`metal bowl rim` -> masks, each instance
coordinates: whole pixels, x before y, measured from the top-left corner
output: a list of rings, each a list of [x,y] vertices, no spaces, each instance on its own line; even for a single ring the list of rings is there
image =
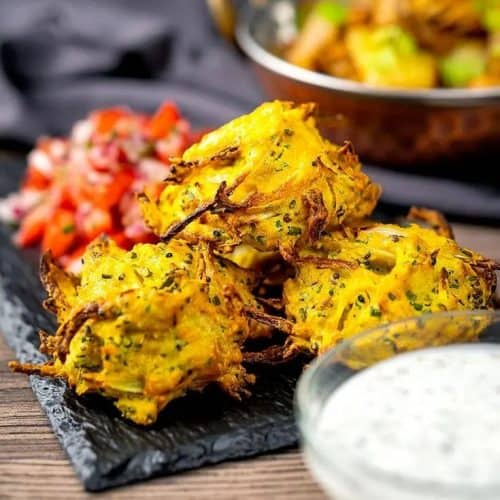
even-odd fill
[[[437,107],[468,107],[489,104],[500,104],[500,87],[492,87],[476,89],[429,89],[407,90],[376,87],[345,79],[338,78],[298,67],[274,55],[260,44],[252,34],[254,27],[264,13],[270,14],[267,9],[251,10],[241,17],[236,30],[236,40],[243,51],[255,62],[269,71],[299,82],[359,98],[404,102],[410,104],[418,104]]]

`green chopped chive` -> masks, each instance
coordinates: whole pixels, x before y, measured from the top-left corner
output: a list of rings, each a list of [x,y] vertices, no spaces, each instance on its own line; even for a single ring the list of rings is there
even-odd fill
[[[300,308],[299,311],[300,316],[302,321],[306,321],[307,319],[307,309],[303,308]]]
[[[160,287],[160,289],[162,289],[171,286],[174,282],[174,276],[170,275],[164,281]]]
[[[288,235],[297,236],[302,234],[302,230],[300,227],[290,226],[288,229]]]

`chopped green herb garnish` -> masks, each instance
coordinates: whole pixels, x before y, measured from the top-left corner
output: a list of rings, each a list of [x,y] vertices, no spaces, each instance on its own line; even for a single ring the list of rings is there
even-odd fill
[[[171,286],[174,282],[174,276],[172,275],[168,275],[160,287],[160,289],[166,288]]]
[[[288,235],[297,236],[302,234],[302,230],[300,227],[290,226],[288,229]]]
[[[300,308],[299,311],[300,316],[302,321],[306,321],[307,317],[307,309],[303,308]]]

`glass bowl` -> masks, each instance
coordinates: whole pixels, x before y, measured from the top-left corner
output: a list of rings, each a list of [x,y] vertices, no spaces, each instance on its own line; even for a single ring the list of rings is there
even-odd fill
[[[491,500],[500,498],[500,463],[494,475],[490,470],[500,459],[500,444],[500,311],[466,311],[430,314],[393,323],[369,330],[343,342],[314,361],[305,371],[299,381],[296,394],[296,411],[305,460],[315,477],[329,495],[336,500]],[[463,405],[472,391],[473,396],[498,405],[499,412],[473,413],[480,406],[466,405],[467,418],[462,418]],[[456,440],[435,448],[436,443],[445,436],[465,436],[473,443],[464,450],[463,441]],[[491,414],[493,430],[491,440],[482,422],[482,416]],[[498,360],[498,377],[485,377],[481,370],[495,369]],[[471,439],[470,424],[477,425]],[[489,474],[480,468],[486,463]],[[476,455],[467,450],[472,446]],[[482,380],[494,381],[495,386]],[[479,342],[470,342],[479,336]],[[424,364],[432,362],[431,369]],[[436,450],[443,453],[430,455]]]

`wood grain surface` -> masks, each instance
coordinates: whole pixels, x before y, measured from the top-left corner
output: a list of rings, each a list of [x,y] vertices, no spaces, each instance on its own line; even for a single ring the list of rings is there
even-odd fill
[[[243,461],[227,463],[169,477],[160,478],[98,494],[85,492],[54,436],[46,418],[38,404],[25,377],[10,373],[6,365],[12,354],[0,335],[0,499],[63,499],[68,500],[90,498],[131,499],[202,499],[206,498],[229,499],[279,498],[313,500],[325,498],[305,467],[298,451],[294,450]],[[456,235],[461,244],[477,250],[490,257],[500,260],[500,229],[460,225],[455,227]]]

